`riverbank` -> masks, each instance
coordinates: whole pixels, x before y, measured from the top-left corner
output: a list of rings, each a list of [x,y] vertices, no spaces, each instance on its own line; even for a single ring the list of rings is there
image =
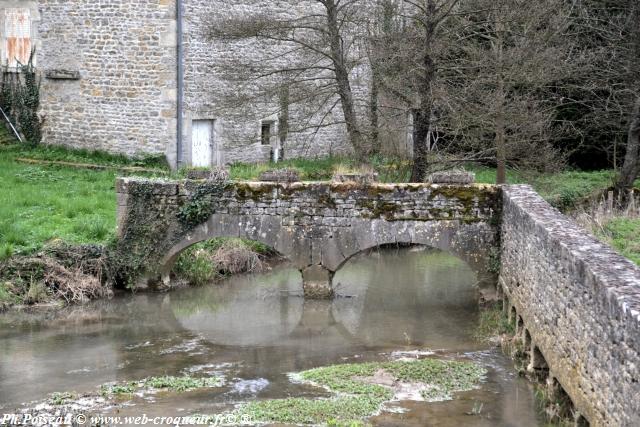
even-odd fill
[[[104,252],[115,240],[115,177],[143,167],[145,176],[171,175],[169,169],[158,158],[134,159],[106,154],[52,147],[31,148],[13,145],[0,145],[0,179],[4,184],[0,193],[0,309],[16,305],[47,304],[53,300],[76,303],[112,293]],[[609,209],[603,214],[602,206],[591,199],[596,194],[601,194],[611,183],[611,171],[591,172],[569,171],[551,175],[531,175],[510,171],[508,178],[511,183],[529,182],[553,205],[569,213],[581,206],[580,215],[575,214],[581,223],[601,239],[609,243],[630,259],[640,264],[640,218],[627,209]],[[174,272],[182,278],[181,283],[199,285],[239,272],[258,271],[261,265],[273,255],[270,249],[252,242],[218,240],[191,247],[178,261]],[[336,170],[349,170],[355,167],[351,160],[343,158],[328,158],[316,160],[301,159],[262,165],[235,164],[230,167],[231,179],[256,179],[259,174],[270,168],[287,168],[297,170],[302,180],[329,180]],[[409,164],[400,160],[373,158],[370,166],[384,182],[408,180]],[[474,167],[477,181],[483,183],[495,182],[495,169]],[[87,291],[77,286],[70,287],[69,283],[87,284]],[[87,265],[100,266],[100,271],[87,271]],[[85,258],[88,248],[93,257],[88,264]],[[59,252],[64,247],[62,258],[51,255]],[[87,168],[86,165],[97,165],[101,168]]]

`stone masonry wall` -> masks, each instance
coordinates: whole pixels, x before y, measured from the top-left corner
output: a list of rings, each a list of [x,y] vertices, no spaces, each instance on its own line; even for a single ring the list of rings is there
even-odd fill
[[[176,123],[175,104],[176,90],[175,0],[38,0],[39,17],[37,39],[37,65],[43,76],[41,113],[46,119],[44,139],[46,143],[129,154],[158,154],[167,152],[171,157],[175,151]],[[63,79],[46,77],[59,70],[79,72],[79,79]],[[9,2],[2,0],[0,7]]]
[[[166,182],[124,178],[117,181],[119,251],[146,269],[146,278],[161,276],[166,283],[171,266],[181,251],[199,242],[218,237],[239,237],[261,242],[275,249],[302,270],[312,267],[334,272],[353,255],[380,245],[401,243],[426,245],[449,252],[465,260],[478,274],[478,289],[484,296],[495,294],[495,274],[490,271],[490,254],[498,245],[497,234],[499,192],[496,187],[479,185],[463,186],[446,186],[422,184],[293,183],[289,184],[235,182],[220,194],[219,184],[202,181]],[[184,220],[184,212],[205,213],[194,222]],[[207,199],[207,192],[215,195]]]
[[[594,426],[640,426],[640,269],[631,262],[597,240],[550,206],[528,186],[508,186],[503,189],[502,252],[500,283],[510,304],[522,319],[532,338],[533,345],[539,349],[550,368],[550,375],[558,380],[582,415]]]
[[[249,39],[231,41],[209,38],[209,32],[212,22],[237,17],[266,16],[276,19],[287,19],[311,13],[309,8],[315,6],[314,2],[293,0],[274,1],[252,0],[185,0],[185,155],[185,159],[190,160],[190,136],[191,120],[206,119],[215,121],[214,145],[223,163],[268,161],[272,146],[261,145],[261,120],[273,120],[277,124],[279,107],[278,90],[280,79],[277,70],[298,67],[295,56],[282,57],[282,53],[300,47],[272,41],[267,42]],[[315,128],[310,125],[320,122],[326,111],[318,111],[318,101],[292,92],[290,96],[290,129],[285,148],[286,158],[323,156],[349,153],[351,149],[348,145],[342,112],[336,95],[321,100],[328,105],[336,103],[333,113],[326,115],[324,123],[334,125]],[[367,71],[359,69],[352,73],[353,90],[360,113],[361,125],[366,125],[366,105],[369,93]],[[274,133],[271,145],[277,145],[277,133]],[[264,73],[270,78],[256,78]],[[325,85],[330,79],[319,82]]]
[[[0,16],[5,8],[26,7],[31,10],[33,45],[37,47],[36,65],[42,76],[41,113],[45,119],[44,143],[135,155],[166,153],[169,163],[176,166],[177,78],[176,0],[0,0]],[[244,16],[261,15],[279,19],[306,15],[315,2],[244,0],[183,0],[184,23],[184,76],[183,157],[185,165],[191,164],[192,120],[211,120],[214,124],[212,163],[268,161],[272,148],[279,147],[278,122],[280,74],[276,71],[271,78],[255,79],[257,75],[297,66],[298,58],[282,57],[282,52],[291,49],[291,45],[251,40],[234,41],[212,40],[208,34],[213,20]],[[327,91],[315,98],[306,90],[291,85],[288,134],[284,149],[285,158],[312,157],[350,153],[338,96]],[[364,60],[352,72],[351,81],[361,128],[366,131],[370,71]],[[274,122],[270,144],[261,144],[261,121]],[[317,74],[307,74],[308,81],[321,86],[333,81],[330,72],[325,71],[324,79],[318,81]],[[363,53],[352,47],[354,55]]]
[[[491,222],[496,221],[499,194],[496,187],[488,185],[471,185],[467,186],[424,184],[378,184],[362,185],[354,183],[305,182],[289,183],[261,182],[234,182],[215,203],[215,213],[240,216],[277,216],[282,218],[282,223],[293,226],[314,226],[349,227],[349,219],[383,219],[387,221],[436,221]],[[119,198],[120,222],[125,222],[126,209],[136,200],[130,198],[138,194],[150,194],[157,198],[145,208],[150,211],[167,209],[167,205],[173,205],[175,210],[184,205],[200,186],[206,185],[206,181],[167,182],[132,178],[118,179],[117,193]]]

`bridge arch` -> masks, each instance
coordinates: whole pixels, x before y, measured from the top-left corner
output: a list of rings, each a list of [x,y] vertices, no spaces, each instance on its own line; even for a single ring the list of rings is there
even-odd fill
[[[384,220],[370,220],[354,219],[346,226],[330,229],[316,230],[312,228],[283,226],[281,222],[254,216],[242,216],[217,214],[185,235],[167,251],[160,261],[160,270],[163,281],[168,283],[171,269],[181,253],[195,244],[215,238],[226,237],[241,238],[260,242],[272,248],[289,261],[302,273],[305,296],[312,298],[327,298],[333,295],[333,276],[343,265],[356,255],[378,247],[397,244],[406,245],[421,245],[441,250],[457,257],[467,263],[478,276],[480,291],[486,299],[492,297],[495,289],[495,276],[490,271],[490,255],[487,249],[495,245],[495,231],[481,222],[467,224],[456,221],[437,221],[433,222],[411,221],[396,223]]]

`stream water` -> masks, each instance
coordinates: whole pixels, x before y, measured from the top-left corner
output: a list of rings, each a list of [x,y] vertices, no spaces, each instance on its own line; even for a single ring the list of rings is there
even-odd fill
[[[375,426],[543,426],[529,382],[518,377],[510,361],[499,349],[472,339],[479,317],[474,273],[462,262],[444,253],[417,248],[379,250],[353,259],[338,272],[334,280],[339,297],[331,302],[312,302],[302,299],[300,272],[283,265],[263,274],[240,276],[206,287],[185,289],[166,294],[144,294],[124,296],[54,313],[11,312],[0,316],[0,414],[36,405],[55,392],[95,393],[103,383],[131,381],[161,375],[223,375],[227,381],[224,387],[181,393],[161,393],[132,398],[118,406],[104,411],[121,415],[178,416],[222,413],[240,402],[261,399],[327,396],[323,390],[291,382],[287,373],[333,364],[380,360],[431,350],[439,357],[475,361],[489,370],[486,378],[476,390],[455,394],[451,401],[433,403],[419,402],[396,402],[392,406],[405,408],[403,413],[384,412],[368,421]]]

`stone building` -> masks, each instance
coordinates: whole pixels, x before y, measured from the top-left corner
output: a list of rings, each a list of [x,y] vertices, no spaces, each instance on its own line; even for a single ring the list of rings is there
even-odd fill
[[[260,0],[0,0],[1,61],[11,72],[16,70],[17,61],[25,63],[31,50],[35,48],[34,64],[42,77],[41,96],[41,115],[45,118],[44,143],[136,155],[165,154],[171,166],[189,165],[202,166],[240,161],[264,161],[275,155],[290,157],[311,156],[349,151],[339,105],[329,111],[315,107],[312,97],[301,97],[287,104],[284,118],[282,91],[269,91],[249,77],[247,72],[275,57],[284,47],[250,40],[228,41],[212,39],[207,35],[211,21],[229,16],[246,16],[258,14],[280,17],[304,13],[304,4],[295,0],[264,1]],[[364,120],[369,87],[367,68],[355,67],[353,73],[354,91]]]

